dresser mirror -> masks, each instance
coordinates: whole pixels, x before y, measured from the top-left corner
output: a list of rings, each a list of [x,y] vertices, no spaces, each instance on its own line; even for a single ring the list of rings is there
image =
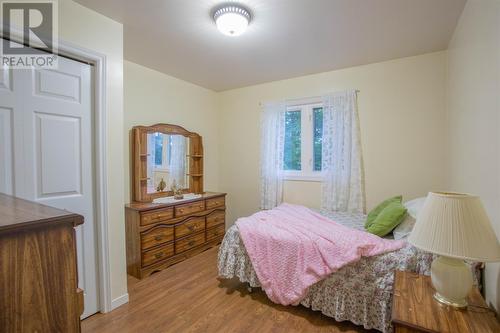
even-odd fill
[[[184,189],[189,189],[189,183],[188,174],[189,166],[188,148],[189,146],[189,138],[182,135],[174,134],[166,134],[159,132],[147,133],[147,149],[148,153],[147,162],[147,192],[149,194],[162,191],[166,189],[170,189],[174,186]]]
[[[163,124],[158,124],[150,126],[137,126],[132,129],[133,183],[133,197],[136,202],[150,202],[155,199],[174,195],[173,188],[177,188],[179,193],[203,193],[203,153],[202,138],[197,133],[191,132],[177,125]]]

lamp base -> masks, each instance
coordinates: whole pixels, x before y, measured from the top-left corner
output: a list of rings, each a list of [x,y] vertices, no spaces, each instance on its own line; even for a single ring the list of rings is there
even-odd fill
[[[433,261],[431,267],[431,277],[432,283],[436,291],[434,298],[441,303],[457,308],[463,308],[467,306],[466,298],[472,287],[473,283],[472,274],[470,268],[463,260],[440,256]]]
[[[435,300],[445,305],[457,308],[465,308],[468,306],[468,302],[464,299],[457,302],[455,301],[449,300],[444,297],[437,292],[433,295],[433,296]]]

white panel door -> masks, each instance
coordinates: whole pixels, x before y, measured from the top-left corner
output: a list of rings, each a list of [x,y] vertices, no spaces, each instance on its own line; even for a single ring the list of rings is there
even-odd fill
[[[11,194],[13,193],[13,184],[12,167],[13,163],[12,146],[12,109],[10,108],[0,106],[0,192]]]
[[[4,67],[0,67],[0,192],[12,195],[14,192],[14,181],[13,168],[14,164],[13,155],[13,132],[14,120],[13,122],[15,102],[16,99],[12,90],[12,71]]]
[[[82,319],[98,311],[97,265],[95,240],[94,191],[92,135],[92,66],[60,57],[58,70],[47,69],[13,70],[7,73],[0,72],[0,158],[5,156],[0,163],[0,191],[12,194],[30,200],[83,215],[85,219],[84,224],[76,229],[79,287],[84,290],[84,312]]]

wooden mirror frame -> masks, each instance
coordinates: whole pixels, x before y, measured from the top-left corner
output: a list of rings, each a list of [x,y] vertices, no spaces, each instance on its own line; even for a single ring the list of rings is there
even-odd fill
[[[148,155],[147,148],[147,134],[158,132],[165,134],[178,135],[182,135],[189,138],[189,153],[186,158],[189,158],[189,170],[187,174],[189,181],[189,187],[183,191],[186,193],[194,193],[199,194],[204,193],[203,188],[203,151],[202,138],[199,134],[188,131],[180,126],[168,124],[157,124],[150,126],[136,126],[132,128],[132,138],[133,142],[132,146],[133,166],[132,170],[133,172],[132,178],[133,184],[133,199],[138,202],[151,202],[156,198],[164,197],[173,195],[172,191],[166,191],[151,193],[147,193],[147,183],[148,179],[147,172],[147,159]]]

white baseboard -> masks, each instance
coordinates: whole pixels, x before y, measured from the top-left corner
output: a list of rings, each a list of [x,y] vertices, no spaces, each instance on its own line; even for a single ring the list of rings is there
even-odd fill
[[[111,311],[129,302],[129,294],[127,293],[111,301]]]

